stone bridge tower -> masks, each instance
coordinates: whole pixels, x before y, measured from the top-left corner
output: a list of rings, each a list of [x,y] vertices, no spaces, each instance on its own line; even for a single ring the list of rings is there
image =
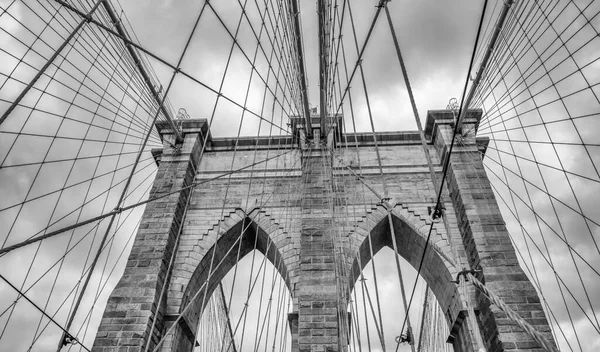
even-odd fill
[[[431,222],[427,207],[433,206],[435,194],[418,133],[413,131],[376,133],[379,154],[385,163],[381,171],[378,166],[373,134],[343,135],[332,125],[328,137],[319,131],[319,120],[313,124],[315,140],[305,141],[303,126],[293,126],[293,137],[224,139],[211,137],[205,120],[181,120],[184,142],[173,147],[175,137],[167,124],[157,124],[158,129],[165,142],[162,150],[155,153],[160,165],[150,197],[176,191],[194,182],[202,183],[191,192],[189,188],[148,204],[122,278],[110,296],[94,345],[93,351],[143,351],[148,342],[151,350],[171,327],[173,332],[161,344],[159,351],[189,352],[193,350],[199,319],[207,299],[220,281],[234,265],[237,253],[227,250],[237,243],[242,257],[256,248],[270,260],[284,278],[293,298],[293,312],[289,316],[293,351],[340,351],[348,349],[344,334],[347,317],[346,298],[360,271],[383,246],[392,246],[392,227],[398,253],[417,268]],[[476,308],[478,324],[488,351],[532,351],[540,347],[483,296],[474,292],[468,297],[462,297],[453,281],[463,267],[482,268],[481,280],[531,324],[551,338],[550,329],[535,289],[521,269],[482,163],[481,151],[485,150],[488,141],[466,136],[453,150],[443,198],[459,262],[453,264],[451,247],[443,223],[435,224],[421,274],[435,295],[446,318],[451,334],[448,339],[456,351],[473,351],[464,302],[468,298]],[[453,119],[452,111],[429,111],[426,124],[427,144],[439,177],[452,135]],[[368,184],[383,195],[383,183],[393,206],[387,206],[373,193],[362,193],[363,184]],[[482,112],[470,111],[464,126],[475,130]],[[334,176],[347,175],[344,184],[335,184]],[[292,221],[282,222],[283,212],[291,212]],[[241,169],[230,176],[214,178],[233,169]],[[270,159],[258,167],[249,167],[254,161]],[[202,155],[202,141],[208,135],[208,146]],[[283,190],[291,193],[284,197],[276,196]],[[173,259],[172,271],[166,270]],[[351,147],[341,147],[346,140]],[[359,180],[352,172],[363,175]]]

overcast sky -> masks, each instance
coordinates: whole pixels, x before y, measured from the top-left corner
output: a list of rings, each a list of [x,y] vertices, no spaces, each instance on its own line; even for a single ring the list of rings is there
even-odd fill
[[[583,0],[570,5],[560,14],[547,10],[555,26],[530,35],[544,36],[536,43],[537,55],[524,58],[516,68],[501,75],[509,86],[515,81],[524,93],[502,96],[507,89],[501,81],[483,105],[487,117],[478,134],[492,138],[485,163],[525,271],[540,287],[563,332],[555,331],[564,351],[593,351],[600,348],[600,328],[596,315],[600,313],[600,255],[593,241],[600,241],[600,213],[595,196],[600,190],[598,120],[600,110],[599,17],[600,3]],[[16,110],[0,128],[0,154],[2,165],[0,172],[0,221],[4,224],[0,238],[9,245],[25,239],[98,195],[94,201],[57,223],[53,229],[112,209],[122,185],[103,195],[109,185],[126,177],[146,127],[153,116],[150,102],[136,101],[135,87],[108,85],[103,89],[115,96],[101,98],[123,108],[118,116],[103,122],[83,109],[95,110],[98,104],[80,97],[65,86],[76,89],[78,79],[90,65],[70,50],[72,66],[63,64],[64,70],[48,69],[65,87],[43,76],[36,87],[67,100],[61,102],[35,90],[24,98],[24,104],[56,113],[52,115]],[[445,109],[449,99],[461,97],[483,2],[432,0],[412,2],[393,0],[389,5],[422,122],[428,109]],[[255,73],[246,96],[256,42],[248,22],[242,21],[238,37],[241,49],[235,46],[221,93],[253,112],[242,114],[241,108],[221,98],[213,117],[216,95],[178,73],[167,97],[174,112],[183,107],[192,118],[211,118],[213,136],[236,137],[239,125],[241,135],[280,134],[253,113],[286,129],[286,113],[295,113],[289,89],[276,88],[277,65],[269,72],[267,61],[259,51],[255,66],[277,99],[269,92],[263,102],[265,85]],[[33,287],[27,296],[54,313],[66,296],[69,305],[89,249],[98,245],[86,233],[104,233],[105,221],[95,228],[92,224],[42,246],[32,245],[0,258],[0,273],[19,287],[29,288],[52,264],[59,263]],[[38,34],[45,26],[35,13],[47,20],[51,17],[40,6],[50,7],[51,2],[1,0],[0,29],[1,113],[37,71],[18,62],[18,57],[25,55],[24,61],[38,68],[61,42],[60,36],[47,29],[43,37],[49,45],[35,43],[36,55],[11,36],[30,44],[35,38],[19,21]],[[380,15],[362,61],[374,123],[376,131],[415,130],[416,126],[384,14]],[[178,0],[122,0],[116,3],[142,46],[171,64],[177,63],[204,1]],[[218,91],[232,41],[213,11],[207,7],[181,64],[181,70]],[[16,293],[4,283],[0,283],[0,314],[0,330],[0,350],[27,350],[41,315],[21,299],[6,325]],[[122,225],[101,260],[108,269],[120,262],[105,285],[98,272],[92,282],[100,297],[84,341],[90,346],[106,299],[121,274],[141,208],[116,222]],[[383,317],[388,347],[398,333],[398,316],[403,316],[391,251],[383,251],[375,258],[379,273],[390,273],[378,278],[386,307]],[[312,107],[319,105],[317,19],[315,1],[300,1],[309,100]],[[376,0],[352,1],[358,43],[361,47],[376,10]],[[352,83],[353,110],[358,131],[372,130],[359,74]],[[127,203],[133,203],[142,198],[150,186],[155,168],[146,152]],[[528,74],[528,65],[561,31],[567,47],[548,59],[546,66],[532,72],[525,85],[520,79]],[[241,11],[237,0],[210,2],[229,30],[234,33]],[[343,31],[347,68],[351,72],[358,57],[348,16]],[[42,351],[54,348],[60,331],[50,324],[32,349]],[[79,93],[93,95],[107,78],[91,68]],[[174,70],[150,58],[159,88],[166,89]],[[135,131],[125,136],[101,130],[115,120],[125,133],[129,114],[140,119]],[[19,207],[7,207],[81,181],[80,185]],[[489,36],[488,18],[495,18],[503,1],[490,1],[484,24],[485,33]],[[248,1],[248,15],[256,32],[261,27],[255,1]],[[115,143],[86,142],[82,147],[78,140],[41,138],[56,135]],[[90,131],[62,115],[97,124]],[[403,261],[408,283],[412,284],[417,272]],[[58,162],[39,167],[37,161],[78,158],[77,162]],[[80,238],[82,242],[61,262],[65,249]],[[51,25],[64,37],[69,31],[56,21]],[[410,312],[414,323],[422,303],[417,301]],[[344,104],[345,123],[351,125],[348,99]],[[550,67],[571,54],[575,57],[549,72]],[[160,140],[153,133],[147,148],[160,146]],[[82,182],[104,171],[108,175],[93,182]],[[65,322],[68,308],[58,311],[57,320]],[[518,124],[540,124],[523,133]],[[545,1],[559,9],[569,1]],[[507,143],[507,139],[536,141],[541,143]],[[570,291],[556,279],[550,261]],[[518,106],[501,103],[494,107],[493,100],[517,102]],[[344,90],[345,79],[341,57],[339,67]],[[80,39],[76,47],[82,50],[90,44]],[[237,303],[248,293],[236,290]],[[566,240],[581,257],[567,251]],[[232,315],[238,318],[241,307],[232,307]],[[264,49],[269,56],[271,47],[263,38]],[[523,39],[514,48],[532,45]],[[85,317],[79,317],[74,326],[80,328]],[[489,81],[498,70],[496,66],[488,74]],[[131,93],[119,103],[123,90]],[[570,116],[578,118],[561,122],[553,122]],[[68,108],[70,99],[80,108]],[[542,142],[551,141],[563,143],[551,146]],[[542,220],[536,221],[531,205]],[[18,131],[33,135],[16,137]],[[78,20],[70,18],[68,22],[72,27]],[[520,173],[527,175],[527,181],[521,181]],[[89,296],[83,306],[92,306]],[[21,81],[5,80],[9,75]],[[96,113],[110,115],[105,109]]]

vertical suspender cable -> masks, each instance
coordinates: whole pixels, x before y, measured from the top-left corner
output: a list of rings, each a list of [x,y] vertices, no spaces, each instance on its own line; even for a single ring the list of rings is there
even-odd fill
[[[445,175],[454,143],[454,136],[459,129],[457,124],[454,131],[451,145],[448,154],[444,169],[444,174],[439,187],[437,181],[429,153],[426,145],[423,131],[410,84],[402,56],[389,11],[386,2],[385,10],[388,21],[394,42],[397,55],[403,74],[405,82],[415,117],[421,140],[428,163],[431,178],[435,188],[437,201],[436,210],[439,209],[441,202],[441,196]],[[478,350],[485,350],[482,337],[475,319],[474,311],[469,313],[472,326],[470,330],[473,335]],[[451,248],[458,266],[460,264],[457,252],[452,243],[451,231],[446,216],[442,212],[442,216]],[[485,12],[487,5],[487,1],[485,1],[478,29],[474,51],[475,52]],[[463,102],[461,109],[461,115],[466,112],[468,106],[467,102]],[[506,15],[505,13],[501,20],[503,22]],[[431,234],[432,224],[430,228],[429,235]],[[466,306],[471,309],[471,304]],[[511,4],[513,0],[508,0]],[[486,57],[490,56],[486,52]],[[470,68],[473,60],[472,57]],[[427,241],[430,240],[428,235]],[[408,318],[408,310],[407,312],[407,320]],[[506,7],[506,12],[509,10]],[[398,343],[396,352],[399,346]]]

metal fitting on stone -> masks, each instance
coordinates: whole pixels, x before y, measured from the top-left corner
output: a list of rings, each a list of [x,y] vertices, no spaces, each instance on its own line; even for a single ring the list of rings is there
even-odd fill
[[[431,218],[432,222],[436,223],[440,222],[443,215],[444,210],[445,212],[445,207],[440,203],[439,203],[434,207],[428,207],[428,211]]]
[[[458,284],[460,283],[460,277],[462,274],[465,278],[465,281],[469,281],[468,279],[468,275],[469,273],[473,275],[474,277],[478,277],[476,276],[484,271],[481,268],[477,269],[469,270],[471,269],[462,268],[464,269],[457,273],[456,280],[451,282]]]
[[[407,344],[412,345],[414,340],[412,334],[412,332],[410,328],[407,328],[406,332],[399,336],[396,336],[395,341],[399,344]]]
[[[63,346],[69,345],[74,345],[78,344],[78,340],[67,332],[65,332],[63,336],[62,345]]]

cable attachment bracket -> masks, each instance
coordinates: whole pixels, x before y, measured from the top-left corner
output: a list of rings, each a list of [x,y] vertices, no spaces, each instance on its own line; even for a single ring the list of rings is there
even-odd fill
[[[78,340],[67,332],[64,332],[62,342],[62,346],[71,345],[76,345],[80,342]]]
[[[445,206],[441,203],[437,203],[435,207],[430,207],[432,206],[426,207],[428,208],[428,212],[431,218],[432,222],[436,223],[440,222],[444,212],[446,211]]]
[[[464,269],[457,273],[456,280],[450,282],[457,284],[461,283],[460,282],[460,276],[464,276],[465,277],[465,281],[469,281],[468,276],[468,274],[472,274],[476,279],[478,275],[483,273],[483,271],[481,268],[477,269],[467,269],[463,267],[463,268]]]
[[[377,6],[375,7],[378,8],[382,8],[387,5],[387,3],[391,1],[392,0],[380,0]]]
[[[407,330],[402,335],[398,336],[396,336],[395,340],[397,344],[407,344],[412,345],[414,344],[414,340],[413,336],[412,331],[411,329],[407,327]]]
[[[390,210],[394,208],[396,204],[393,197],[387,196],[385,196],[380,199],[380,203],[385,206],[388,210]]]

